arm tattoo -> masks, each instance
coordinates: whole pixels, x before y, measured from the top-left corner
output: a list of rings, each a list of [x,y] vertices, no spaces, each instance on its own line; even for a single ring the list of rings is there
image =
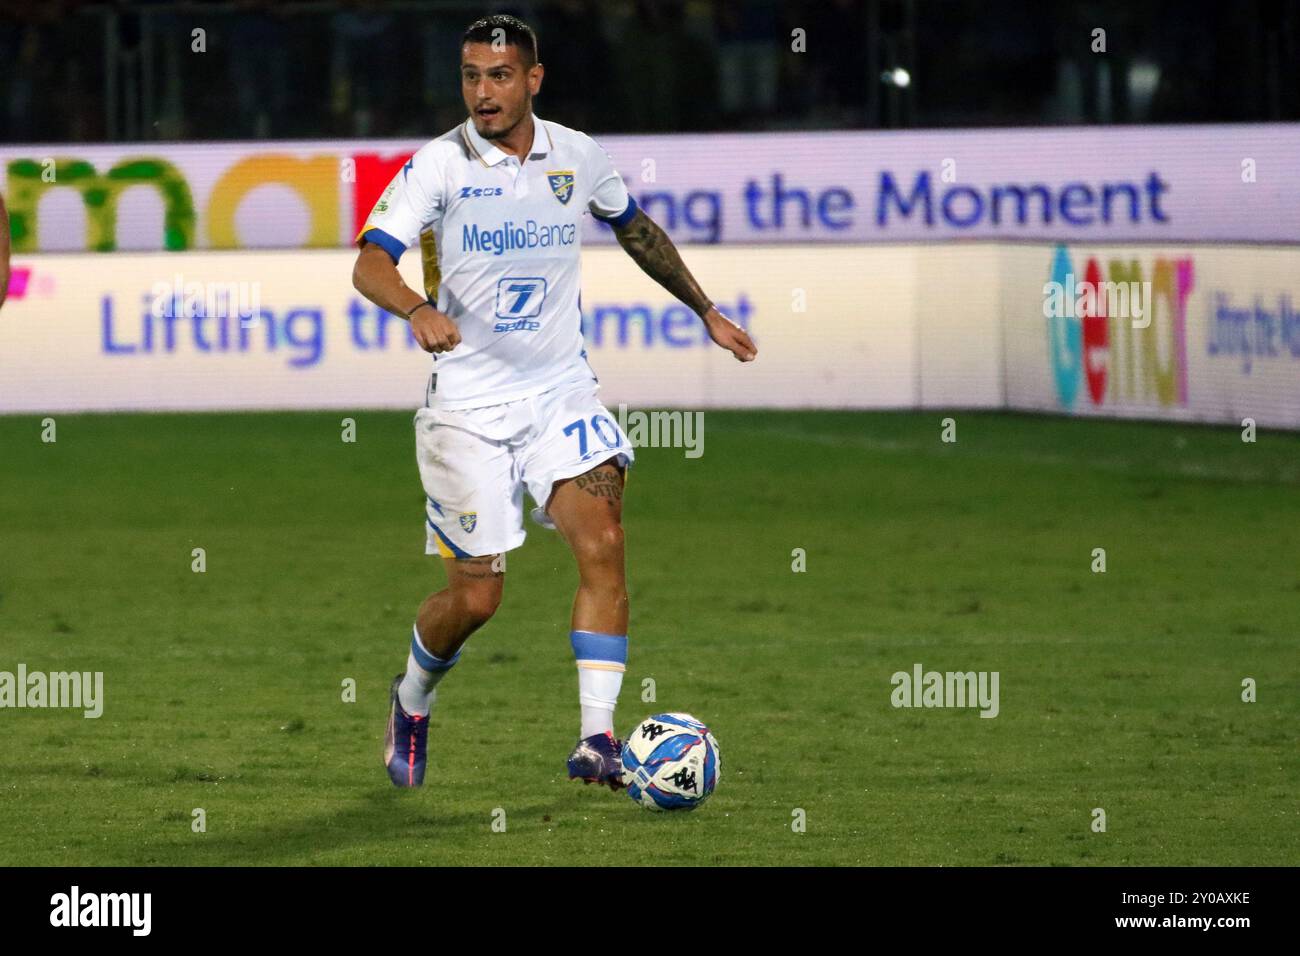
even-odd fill
[[[683,262],[676,248],[663,229],[647,216],[643,210],[638,209],[632,220],[624,228],[615,230],[619,243],[645,273],[702,317],[708,311],[712,304]]]

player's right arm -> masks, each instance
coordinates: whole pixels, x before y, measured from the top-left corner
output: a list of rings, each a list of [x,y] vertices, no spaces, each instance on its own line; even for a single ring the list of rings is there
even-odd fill
[[[462,340],[454,321],[423,296],[406,285],[397,269],[397,263],[405,249],[415,242],[423,228],[442,214],[442,183],[441,168],[434,150],[435,144],[430,144],[416,153],[396,175],[375,206],[357,238],[361,248],[353,270],[353,287],[369,300],[392,314],[407,317],[416,340],[425,351],[437,353],[451,350]]]
[[[416,340],[425,351],[436,353],[449,351],[462,341],[454,321],[404,282],[389,252],[374,242],[365,241],[354,266],[353,277],[354,288],[369,300],[392,314],[407,317]]]

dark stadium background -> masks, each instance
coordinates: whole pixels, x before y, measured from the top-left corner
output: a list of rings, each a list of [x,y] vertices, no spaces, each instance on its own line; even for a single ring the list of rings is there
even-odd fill
[[[0,7],[0,61],[7,65],[0,103],[5,142],[68,142],[423,136],[458,123],[463,110],[446,62],[467,22],[487,11],[518,14],[535,26],[548,70],[545,89],[546,114],[592,133],[1268,121],[1300,119],[1300,7],[1292,0],[1174,0],[1035,3],[1012,0],[572,0],[497,5],[437,0],[171,3],[10,0]],[[182,56],[199,13],[217,56]],[[1102,24],[1117,41],[1102,60],[1077,39]],[[769,41],[796,28],[816,38],[810,57]],[[903,90],[880,81],[881,72],[902,65],[915,79]]]

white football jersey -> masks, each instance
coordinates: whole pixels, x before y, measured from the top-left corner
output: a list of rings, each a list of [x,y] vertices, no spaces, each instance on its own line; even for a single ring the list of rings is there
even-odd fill
[[[424,258],[426,295],[455,322],[463,340],[453,350],[435,356],[436,391],[430,402],[447,409],[487,406],[525,398],[572,381],[596,378],[586,359],[580,324],[580,217],[587,211],[616,226],[627,223],[637,207],[607,154],[586,134],[534,117],[534,143],[524,160],[506,153],[478,134],[470,120],[423,146],[396,175],[375,206],[357,239],[381,245],[396,262],[405,249],[420,239]]]

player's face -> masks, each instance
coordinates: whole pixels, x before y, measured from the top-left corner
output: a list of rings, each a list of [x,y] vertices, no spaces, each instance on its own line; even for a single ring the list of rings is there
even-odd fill
[[[496,51],[489,43],[468,43],[463,46],[461,69],[463,98],[476,130],[484,139],[493,140],[506,136],[531,110],[531,98],[539,91],[543,72],[540,63],[528,68],[522,58],[520,47],[510,44]]]

